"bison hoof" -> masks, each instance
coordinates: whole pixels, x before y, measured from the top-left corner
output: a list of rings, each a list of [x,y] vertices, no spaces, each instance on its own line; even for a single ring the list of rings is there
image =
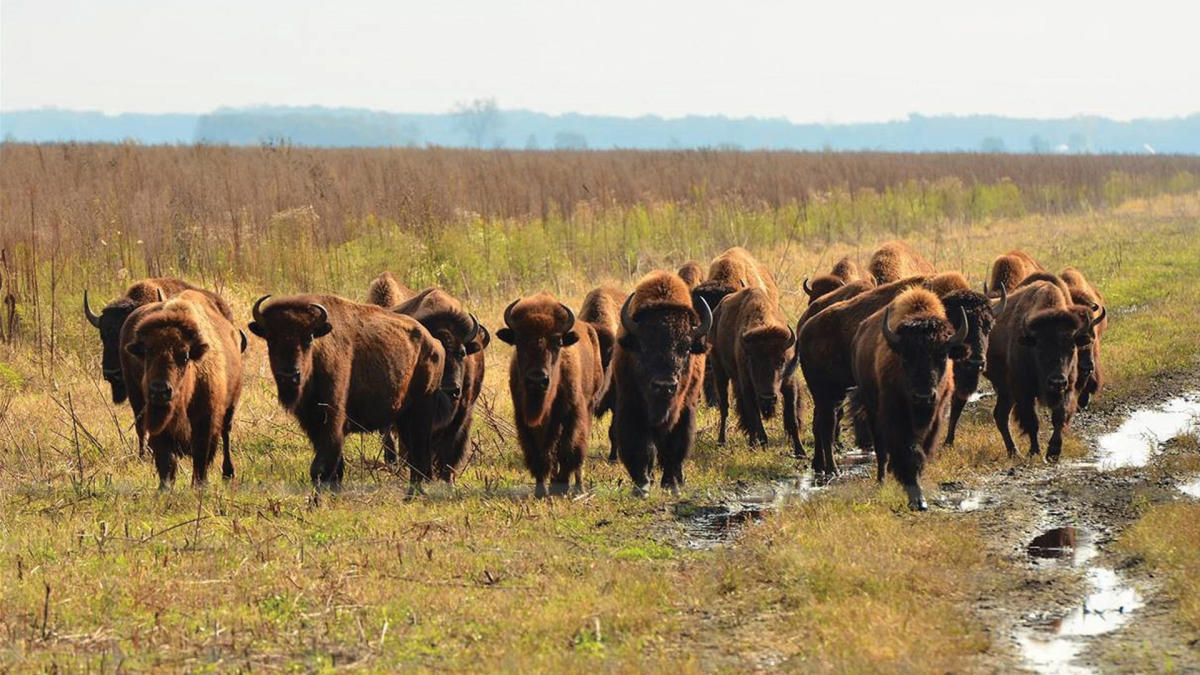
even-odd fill
[[[542,499],[547,496],[547,491],[544,483],[538,482],[535,487],[534,494],[535,498]]]
[[[635,497],[644,498],[649,496],[649,487],[648,483],[646,484],[635,484],[632,488],[632,495]]]
[[[911,510],[922,511],[928,510],[928,506],[923,496],[922,491],[919,485],[906,485],[905,490],[908,497],[908,505]]]

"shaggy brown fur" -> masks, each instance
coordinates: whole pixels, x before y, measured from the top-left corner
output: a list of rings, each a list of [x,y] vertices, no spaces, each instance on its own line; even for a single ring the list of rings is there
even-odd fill
[[[851,366],[851,343],[860,323],[905,291],[920,285],[925,278],[918,276],[878,286],[858,294],[849,299],[832,304],[802,322],[798,330],[799,362],[813,400],[814,471],[818,473],[832,473],[837,471],[833,456],[833,444],[836,428],[837,411],[854,382]]]
[[[989,294],[994,297],[998,296],[1000,287],[1004,287],[1006,291],[1011,292],[1029,276],[1044,269],[1036,260],[1026,252],[1018,250],[1013,250],[994,259],[990,268],[987,290]]]
[[[686,284],[675,274],[659,271],[648,274],[640,281],[623,308],[620,334],[613,362],[614,384],[617,390],[613,422],[620,457],[633,481],[635,494],[646,494],[654,464],[653,446],[662,469],[661,487],[677,492],[684,483],[682,465],[694,442],[696,404],[701,392],[705,366],[706,336],[711,325],[711,312],[698,293],[695,306]]]
[[[1095,324],[1095,338],[1090,348],[1081,348],[1079,355],[1080,376],[1076,382],[1079,408],[1086,408],[1092,396],[1097,395],[1104,384],[1101,365],[1101,340],[1107,328],[1108,322],[1104,299],[1096,287],[1075,267],[1068,267],[1062,271],[1061,278],[1067,288],[1070,299],[1074,304],[1092,308],[1100,315]]]
[[[891,241],[882,245],[871,255],[867,270],[877,284],[884,284],[896,281],[913,275],[928,275],[934,273],[934,267],[909,245],[902,241]]]
[[[761,289],[742,289],[728,296],[713,313],[713,325],[710,332],[712,347],[710,356],[720,411],[718,443],[725,444],[729,404],[729,385],[732,379],[740,427],[747,435],[752,446],[765,446],[768,441],[762,419],[772,418],[777,401],[782,396],[784,430],[791,442],[794,457],[804,457],[804,451],[799,437],[798,402],[798,384],[795,377],[795,335],[778,309]]]
[[[121,335],[121,359],[131,396],[144,403],[138,412],[139,431],[147,432],[159,479],[159,489],[166,489],[175,481],[178,456],[192,456],[193,484],[203,484],[220,443],[224,448],[223,476],[232,478],[234,470],[230,455],[229,434],[241,391],[243,368],[239,333],[207,293],[185,290],[166,302],[145,304],[135,310],[124,324]]]
[[[431,447],[436,478],[453,484],[470,459],[469,431],[472,422],[474,405],[481,391],[485,370],[484,350],[490,343],[490,334],[475,317],[464,310],[458,300],[439,288],[428,288],[392,308],[392,312],[410,316],[418,321],[442,344],[446,357],[441,381],[437,393]],[[385,461],[390,464],[397,460],[394,432],[384,433]]]
[[[579,319],[592,325],[596,332],[599,343],[603,374],[600,396],[595,410],[597,420],[612,410],[615,403],[615,390],[612,386],[612,359],[620,326],[620,309],[627,295],[615,286],[605,285],[592,290],[585,298],[579,313]],[[619,458],[611,424],[609,428],[610,444],[609,461],[615,462]]]
[[[694,287],[695,292],[706,301],[711,309],[716,307],[723,297],[740,289],[754,287],[764,290],[773,303],[778,303],[779,297],[777,285],[771,273],[745,249],[740,247],[733,247],[714,258],[710,265],[706,280]]]
[[[399,282],[390,272],[384,271],[372,281],[368,288],[367,302],[389,310],[414,296],[414,292]]]
[[[942,303],[934,293],[924,289],[916,288],[904,292],[860,323],[853,340],[853,375],[858,387],[856,397],[873,437],[878,467],[877,477],[881,482],[888,467],[906,489],[910,508],[923,510],[927,508],[919,483],[925,461],[939,435],[945,406],[949,402],[953,387],[948,358],[950,352],[965,336],[965,330],[956,331],[950,324]]]
[[[693,289],[705,280],[705,275],[704,270],[698,261],[689,261],[679,268],[678,274],[684,281],[690,289]]]
[[[340,485],[344,475],[343,444],[347,433],[380,432],[395,427],[409,456],[411,493],[420,492],[422,482],[434,476],[430,444],[437,403],[435,395],[442,377],[445,354],[443,346],[415,318],[330,295],[306,294],[274,298],[267,296],[255,303],[250,330],[267,342],[271,370],[277,385],[279,402],[295,416],[315,448],[309,476],[315,485]]]
[[[127,386],[126,378],[122,371],[121,336],[122,328],[130,314],[139,307],[159,301],[160,294],[165,299],[170,299],[187,290],[201,292],[228,321],[233,322],[232,308],[219,295],[199,288],[185,281],[174,278],[149,278],[137,282],[128,287],[124,295],[105,306],[98,315],[93,313],[89,304],[88,292],[84,290],[84,310],[86,318],[99,331],[102,347],[102,373],[105,380],[110,384],[112,400],[118,404],[124,402],[127,397],[137,397]],[[134,413],[140,456],[144,455],[145,437],[140,421],[142,402],[131,398],[130,403]]]
[[[1016,455],[1016,448],[1009,430],[1009,418],[1015,405],[1019,428],[1030,437],[1030,456],[1039,455],[1037,401],[1050,408],[1053,431],[1047,450],[1047,459],[1057,459],[1062,446],[1062,434],[1075,410],[1074,385],[1077,374],[1077,348],[1090,345],[1093,338],[1090,308],[1072,304],[1059,287],[1051,281],[1036,281],[1016,288],[1008,297],[1008,305],[998,318],[989,346],[985,374],[991,381],[996,392],[994,419],[1010,456]]]
[[[810,299],[810,303],[825,295],[854,282],[869,281],[872,286],[874,281],[868,276],[863,275],[861,268],[849,257],[843,257],[833,267],[830,273],[816,277],[811,282],[807,279],[803,282],[802,287]]]
[[[548,479],[550,495],[566,494],[572,478],[575,492],[582,492],[582,466],[585,459],[594,410],[601,394],[603,374],[599,341],[593,324],[576,320],[570,310],[550,294],[543,293],[513,302],[506,310],[503,327],[496,333],[499,339],[517,347],[510,362],[510,390],[514,406],[515,422],[526,465],[536,482],[536,497],[546,497]]]

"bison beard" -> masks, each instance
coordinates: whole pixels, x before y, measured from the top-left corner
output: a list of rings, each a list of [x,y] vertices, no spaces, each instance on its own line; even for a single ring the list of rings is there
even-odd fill
[[[651,445],[656,449],[662,472],[661,486],[677,494],[684,483],[682,465],[694,441],[696,404],[702,385],[705,364],[706,336],[712,321],[712,315],[703,297],[692,298],[685,283],[677,275],[655,271],[643,279],[622,307],[621,316],[622,329],[614,359],[614,375],[617,388],[617,402],[613,422],[620,457],[633,481],[635,494],[646,495],[654,463]]]

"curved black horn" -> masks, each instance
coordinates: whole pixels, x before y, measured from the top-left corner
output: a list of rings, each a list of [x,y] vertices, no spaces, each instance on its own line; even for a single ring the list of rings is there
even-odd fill
[[[473,342],[480,332],[481,325],[473,313],[468,315],[472,322],[472,329],[469,335],[464,340],[464,342]]]
[[[165,302],[166,300],[165,296],[161,288],[156,289],[157,299],[159,303]]]
[[[575,324],[576,318],[574,312],[566,305],[560,302],[560,306],[567,314],[567,319],[565,325],[562,330],[563,334],[570,332]]]
[[[796,334],[794,329],[789,325],[789,333],[790,333],[788,341],[785,343],[784,347],[785,349],[790,348],[796,343]]]
[[[504,311],[503,316],[503,321],[506,327],[512,328],[510,321],[512,311],[516,305],[520,301],[520,297],[508,305]]]
[[[85,315],[90,324],[97,329],[100,327],[100,316],[94,313],[90,308],[88,292],[85,288],[83,299]]]
[[[1096,326],[1105,320],[1106,316],[1106,308],[1100,305],[1100,312],[1099,316],[1095,317],[1092,322],[1092,327]]]
[[[712,323],[712,313],[706,300],[700,296],[695,296],[699,303],[697,310],[700,316],[700,322],[693,332],[693,337],[701,337],[707,335]]]
[[[802,285],[803,290],[811,297],[814,293],[813,289],[809,286],[809,279],[806,277],[803,282]]]
[[[252,308],[252,316],[253,320],[259,323],[263,323],[263,317],[260,309],[263,302],[272,296],[268,294],[261,297],[255,302]]]
[[[315,327],[321,327],[328,323],[329,314],[326,308],[322,305],[318,303],[311,303],[310,306],[312,309],[316,310],[319,316],[319,320]]]
[[[992,307],[993,316],[999,316],[999,314],[1003,312],[1007,302],[1007,293],[1005,285],[1000,285],[1000,299],[996,305]],[[986,290],[985,295],[986,297]]]
[[[629,314],[629,308],[633,298],[633,294],[630,294],[621,307],[620,316],[621,325],[626,332],[631,335],[636,335],[638,326]]]
[[[237,329],[240,336],[240,352],[243,353],[246,351],[248,344],[248,338],[246,334],[242,329]]]
[[[956,346],[962,344],[967,338],[969,330],[966,313],[964,308],[960,307],[960,325],[956,332],[949,342],[950,346]]]
[[[890,327],[890,313],[891,309],[890,305],[885,310],[882,325],[882,332],[886,340],[891,345],[895,345],[899,343],[900,338]]]

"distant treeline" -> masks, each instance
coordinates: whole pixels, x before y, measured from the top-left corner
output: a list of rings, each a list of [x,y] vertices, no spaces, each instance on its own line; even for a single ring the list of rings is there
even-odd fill
[[[739,118],[695,116],[673,119],[650,116],[628,118],[573,114],[557,116],[522,110],[502,110],[489,100],[480,100],[446,113],[414,114],[314,107],[221,109],[209,114],[124,114],[118,115],[50,109],[0,112],[0,133],[6,140],[32,142],[84,141],[117,142],[132,140],[147,144],[199,143],[249,145],[285,143],[304,146],[350,147],[409,146],[477,147],[517,149],[664,149],[687,148],[928,152],[998,152],[1047,154],[1130,153],[1200,154],[1200,113],[1182,118],[1117,121],[1095,116],[1066,119],[1021,119],[992,116],[910,116],[902,121],[854,124],[795,124],[783,119]]]

